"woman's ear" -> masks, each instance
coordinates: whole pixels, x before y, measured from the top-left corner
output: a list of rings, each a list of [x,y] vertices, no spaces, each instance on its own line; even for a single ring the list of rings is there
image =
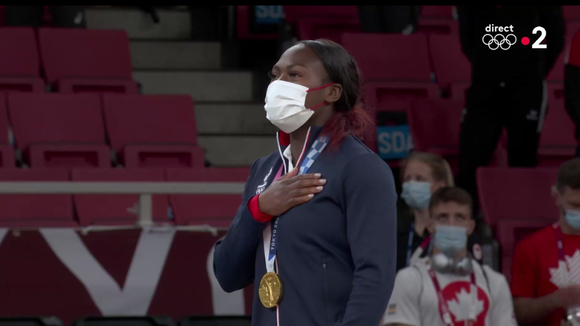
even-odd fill
[[[334,84],[330,86],[329,85],[325,98],[325,102],[331,104],[336,102],[341,98],[343,90],[342,86],[339,84]]]

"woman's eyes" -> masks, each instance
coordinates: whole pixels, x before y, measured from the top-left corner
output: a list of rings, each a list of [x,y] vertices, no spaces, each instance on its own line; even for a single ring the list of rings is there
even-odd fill
[[[294,72],[287,73],[289,74],[287,75],[291,78],[301,77],[302,76],[298,73]],[[268,77],[272,80],[278,79],[279,77],[273,73],[272,72],[268,72]]]

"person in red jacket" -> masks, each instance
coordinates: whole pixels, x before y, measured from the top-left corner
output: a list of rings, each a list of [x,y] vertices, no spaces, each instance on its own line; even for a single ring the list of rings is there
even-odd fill
[[[511,291],[514,298],[514,309],[519,324],[529,324],[547,326],[560,326],[567,316],[580,306],[580,158],[576,158],[565,163],[559,168],[556,185],[552,191],[561,212],[558,221],[519,242],[515,249],[512,268],[512,276]]]

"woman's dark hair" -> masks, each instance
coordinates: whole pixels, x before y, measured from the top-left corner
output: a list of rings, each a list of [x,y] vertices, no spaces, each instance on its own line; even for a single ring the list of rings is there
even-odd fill
[[[361,75],[355,60],[342,46],[332,41],[324,39],[308,40],[298,42],[297,44],[302,44],[314,52],[320,60],[327,73],[330,82],[340,84],[343,89],[341,97],[334,105],[335,114],[327,123],[324,131],[332,135],[329,146],[333,146],[339,144],[344,137],[350,133],[362,139],[373,121],[366,111],[362,108],[361,96],[362,88]]]

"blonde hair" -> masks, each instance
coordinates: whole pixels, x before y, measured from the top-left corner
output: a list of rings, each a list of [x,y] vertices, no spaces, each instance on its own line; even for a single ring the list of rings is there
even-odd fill
[[[411,161],[415,160],[420,161],[428,165],[431,169],[432,176],[435,181],[439,182],[443,181],[447,187],[454,187],[454,178],[450,167],[447,161],[437,154],[425,152],[413,152],[402,162],[401,169],[401,180],[403,180],[407,164]]]

